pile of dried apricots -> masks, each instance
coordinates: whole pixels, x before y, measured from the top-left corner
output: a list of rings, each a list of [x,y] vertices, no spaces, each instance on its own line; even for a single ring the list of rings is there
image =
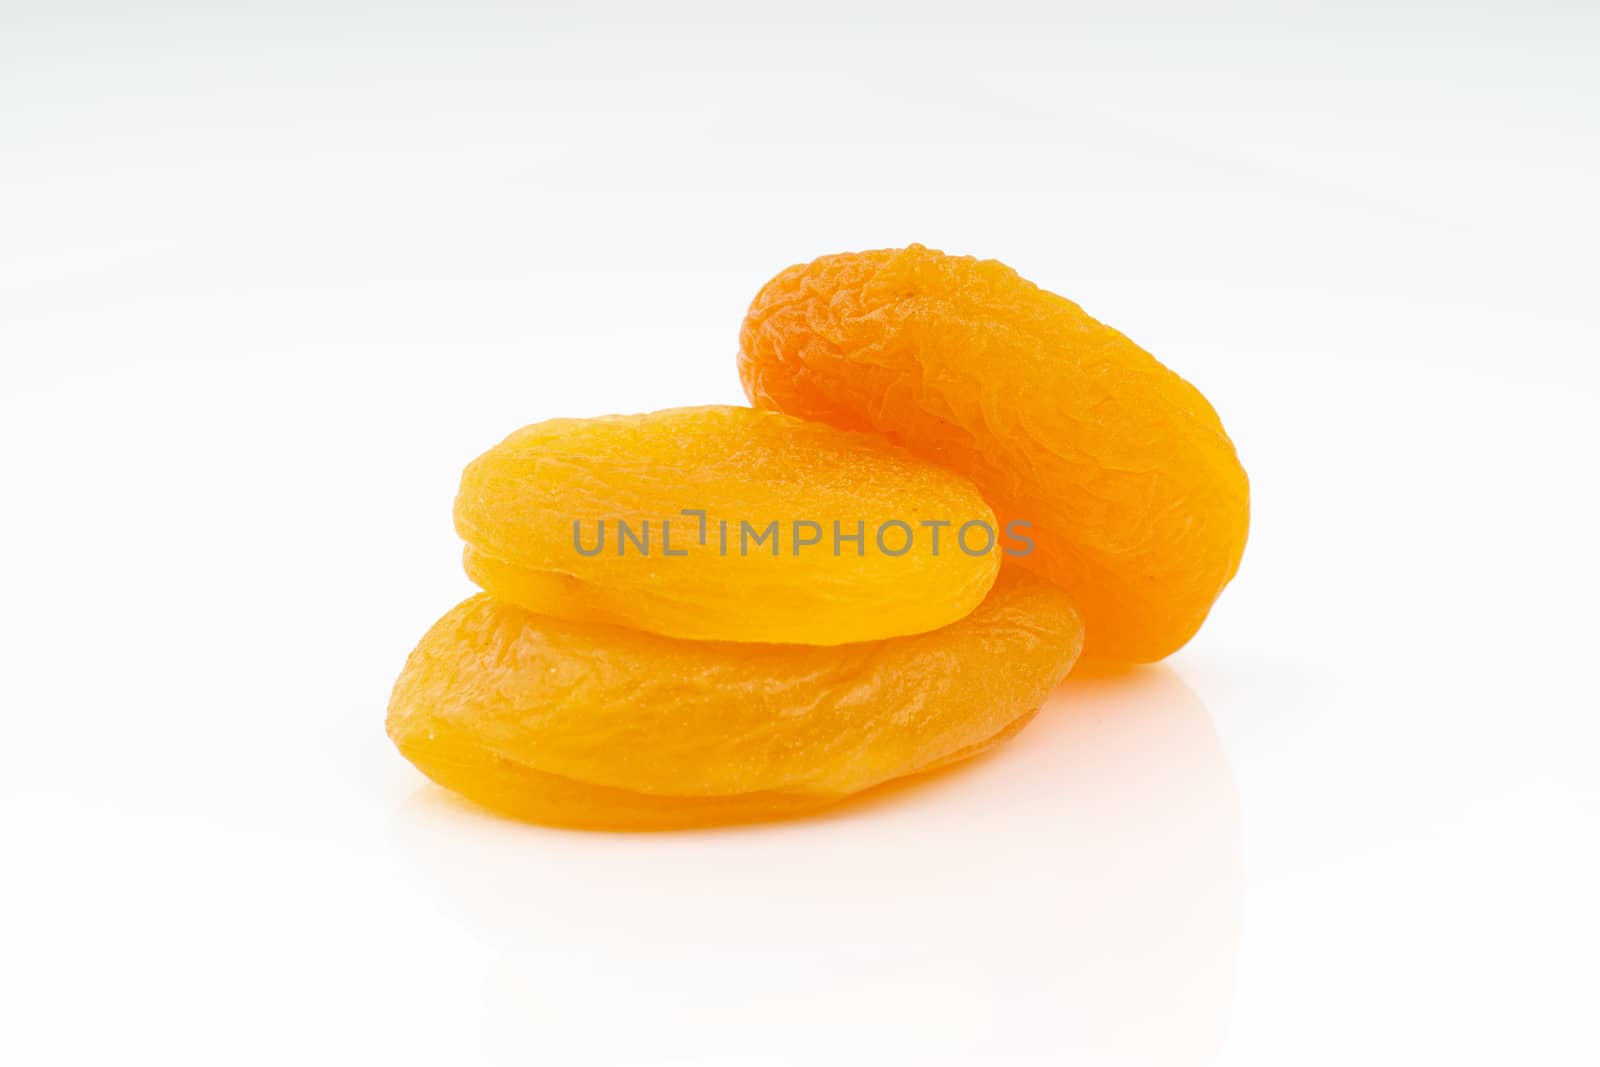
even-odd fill
[[[1020,732],[1081,655],[1104,664],[1154,662],[1192,638],[1240,562],[1248,530],[1248,480],[1215,411],[1196,389],[1118,332],[1003,265],[913,247],[824,257],[781,272],[757,293],[740,330],[739,373],[753,407],[682,408],[641,415],[552,420],[520,429],[466,467],[454,508],[469,577],[484,590],[446,613],[413,650],[391,694],[387,731],[404,756],[435,781],[497,811],[547,824],[600,829],[660,829],[790,816],[976,754]]]

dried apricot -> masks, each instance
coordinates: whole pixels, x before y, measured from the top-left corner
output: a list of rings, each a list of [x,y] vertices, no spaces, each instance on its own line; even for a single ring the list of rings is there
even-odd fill
[[[1036,286],[1002,264],[913,247],[829,256],[784,270],[759,291],[742,326],[739,368],[747,394],[756,405],[854,430],[874,431],[974,480],[1004,522],[1027,521],[1036,550],[1018,562],[1066,587],[1082,614],[1087,632],[1086,656],[1105,661],[1154,661],[1178,649],[1195,633],[1240,562],[1248,530],[1248,480],[1216,413],[1200,392],[1120,333],[1092,319],[1078,305]]]
[[[994,533],[995,516],[971,482],[877,438],[747,407],[701,407],[589,419],[557,419],[522,428],[467,466],[454,509],[470,578],[493,595],[543,614],[627,626],[674,637],[829,645],[866,641],[937,629],[961,618],[983,600],[999,569],[1000,542],[975,532],[963,541],[957,532],[974,522]]]
[[[439,783],[498,811],[546,823],[586,827],[650,828],[775,817],[824,805],[880,783],[971,755],[1019,730],[1070,668],[1082,644],[1082,629],[1064,591],[1017,568],[1007,566],[985,600],[963,620],[933,632],[834,647],[681,640],[603,624],[542,616],[479,594],[446,613],[414,649],[390,697],[387,731],[404,756]]]

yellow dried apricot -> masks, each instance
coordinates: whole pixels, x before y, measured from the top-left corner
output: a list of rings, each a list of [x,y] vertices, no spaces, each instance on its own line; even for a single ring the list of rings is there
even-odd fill
[[[469,577],[499,598],[547,615],[614,624],[682,638],[833,645],[934,630],[960,619],[980,603],[994,580],[1003,548],[993,513],[971,482],[877,438],[748,407],[677,408],[643,415],[551,420],[520,429],[467,467],[454,508]],[[959,535],[971,523],[999,536]]]
[[[1196,389],[1120,333],[1090,318],[1078,305],[1032,284],[1002,264],[913,247],[829,256],[784,270],[759,291],[742,326],[739,369],[748,397],[757,405],[852,430],[872,431],[974,480],[1005,523],[1030,522],[1035,551],[1017,561],[1065,587],[1082,613],[1087,632],[1086,657],[1107,661],[1155,661],[1178,649],[1198,630],[1216,598],[1237,570],[1247,537],[1249,501],[1247,477],[1214,409]]]
[[[446,614],[413,650],[390,698],[387,732],[404,756],[437,782],[497,811],[554,825],[642,829],[776,817],[819,807],[894,778],[919,773],[980,751],[1021,728],[1070,668],[1082,644],[1082,628],[1064,591],[1023,571],[1007,566],[985,600],[963,620],[933,632],[834,647],[681,640],[608,625],[537,615],[485,595],[471,597]]]

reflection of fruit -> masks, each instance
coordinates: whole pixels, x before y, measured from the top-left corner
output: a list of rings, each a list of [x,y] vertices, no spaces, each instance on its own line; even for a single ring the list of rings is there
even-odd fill
[[[949,256],[914,245],[906,249],[829,256],[783,271],[757,294],[741,330],[740,372],[748,395],[756,405],[850,429],[875,431],[974,480],[1004,521],[1028,520],[1037,549],[1019,562],[1068,588],[1086,623],[1088,657],[1111,661],[1151,661],[1173,652],[1193,635],[1239,564],[1248,528],[1248,484],[1216,413],[1198,391],[1120,333],[1095,321],[1073,302],[1038,288],[998,262]]]
[[[483,595],[466,600],[441,619],[413,651],[391,697],[387,730],[403,754],[432,778],[484,805],[532,820],[574,826],[648,828],[779,816],[828,803],[882,782],[972,755],[1019,729],[1069,669],[1081,646],[1081,627],[1064,593],[1022,571],[1007,569],[979,608],[957,623],[934,632],[830,648],[679,640],[603,625],[538,616]]]
[[[591,419],[556,419],[519,430],[466,468],[455,508],[457,529],[468,544],[465,561],[469,576],[491,594],[543,614],[620,625],[685,638],[833,645],[929,631],[959,620],[982,600],[998,570],[1000,547],[977,556],[984,538],[970,537],[964,550],[957,533],[970,520],[994,527],[994,515],[967,479],[915,458],[879,438],[744,407],[702,407]]]
[[[840,817],[743,832],[688,835],[656,849],[631,841],[546,833],[487,819],[426,788],[395,807],[386,827],[386,841],[440,910],[503,954],[485,984],[485,1025],[504,1061],[584,1064],[810,1064],[867,1062],[925,1067],[988,1064],[1197,1067],[1217,1062],[1228,1029],[1244,887],[1238,798],[1206,708],[1168,667],[1085,677],[1075,670],[1018,739],[977,764],[903,791],[897,783],[867,794]]]

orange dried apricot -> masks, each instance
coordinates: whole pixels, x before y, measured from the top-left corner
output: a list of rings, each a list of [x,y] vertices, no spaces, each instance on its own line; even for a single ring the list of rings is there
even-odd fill
[[[545,421],[519,430],[467,466],[454,509],[469,577],[499,598],[547,615],[627,626],[673,637],[828,645],[867,641],[936,629],[960,619],[981,602],[998,572],[1001,548],[977,531],[962,542],[957,533],[969,522],[994,530],[995,516],[971,482],[879,439],[744,406],[669,409],[649,414]]]
[[[541,616],[481,594],[466,600],[437,622],[411,654],[390,698],[387,732],[404,756],[435,781],[497,811],[552,825],[642,829],[777,817],[819,807],[891,779],[928,770],[981,751],[1021,728],[1070,668],[1082,645],[1082,628],[1064,591],[1026,572],[1007,566],[985,600],[961,621],[932,632],[834,647],[681,640],[603,624]]]
[[[910,248],[828,256],[784,270],[759,291],[742,326],[739,369],[748,397],[757,405],[848,429],[875,432],[975,481],[1004,523],[1027,521],[1036,549],[1018,562],[1066,587],[1084,618],[1087,634],[1086,656],[1103,661],[1155,661],[1175,651],[1195,633],[1239,564],[1248,530],[1249,496],[1246,475],[1216,413],[1199,391],[1116,330],[1097,322],[1071,301],[1034,285],[1000,262],[945,255],[914,244]]]

